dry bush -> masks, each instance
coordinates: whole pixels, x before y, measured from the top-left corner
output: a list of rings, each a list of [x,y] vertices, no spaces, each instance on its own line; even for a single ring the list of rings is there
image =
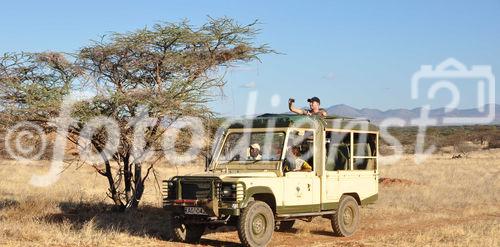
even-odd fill
[[[488,142],[488,146],[486,146],[490,149],[496,148],[500,148],[500,139],[495,139],[497,140],[492,140]]]
[[[454,152],[455,148],[452,146],[443,146],[445,147],[441,147],[439,150],[441,153],[450,154]]]
[[[380,155],[384,155],[385,156],[394,154],[394,146],[384,145],[380,145],[378,150]]]
[[[469,141],[469,142],[460,141],[460,142],[455,143],[454,147],[454,151],[458,153],[467,154],[471,152],[476,151],[481,149],[481,145],[477,145]]]
[[[470,125],[466,126],[433,126],[426,128],[425,145],[436,145],[438,148],[450,146],[454,146],[458,143],[466,141],[472,142],[483,147],[488,142],[495,142],[500,139],[500,129],[498,125]],[[389,133],[395,137],[405,148],[405,153],[410,154],[414,153],[414,148],[418,131],[418,127],[412,126],[408,126],[406,127],[392,127],[388,129]],[[388,145],[382,137],[381,141],[381,145]]]

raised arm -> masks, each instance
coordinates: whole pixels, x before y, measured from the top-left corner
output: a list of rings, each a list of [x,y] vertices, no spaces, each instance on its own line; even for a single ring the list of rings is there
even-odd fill
[[[291,98],[290,98],[288,103],[289,105],[289,109],[290,111],[295,113],[298,114],[302,115],[304,114],[304,110],[296,107],[294,106],[294,102],[295,100]]]
[[[322,117],[327,117],[328,115],[327,111],[325,109],[321,108],[320,111],[322,113],[320,113]]]

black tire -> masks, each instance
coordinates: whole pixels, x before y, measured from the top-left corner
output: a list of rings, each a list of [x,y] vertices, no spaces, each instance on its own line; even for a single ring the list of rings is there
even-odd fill
[[[358,228],[360,220],[360,214],[358,204],[356,200],[351,196],[341,196],[340,203],[338,209],[336,213],[332,215],[331,222],[332,227],[334,232],[336,236],[346,237],[350,236],[354,234]]]
[[[194,224],[190,225],[186,225],[186,237],[184,242],[189,243],[199,243],[201,238],[201,237],[205,231],[206,228],[205,225],[201,224]]]
[[[167,237],[170,241],[171,240],[179,242],[183,242],[185,239],[185,226],[178,221],[171,213],[168,213],[166,219]]]
[[[282,221],[279,223],[278,230],[281,231],[290,231],[292,229],[295,222],[295,220],[290,220],[288,221]]]
[[[251,247],[258,246],[267,246],[271,239],[273,234],[275,225],[273,212],[269,206],[265,203],[261,201],[251,201],[243,211],[239,218],[238,223],[238,233],[241,243],[245,246]]]
[[[167,221],[168,234],[170,239],[177,242],[193,243],[197,243],[200,241],[201,237],[205,231],[205,225],[201,224],[191,224],[187,225],[182,223],[171,215],[169,215]]]

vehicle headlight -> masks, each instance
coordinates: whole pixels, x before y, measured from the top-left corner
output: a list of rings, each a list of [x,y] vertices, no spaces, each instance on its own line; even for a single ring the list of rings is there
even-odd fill
[[[169,180],[164,183],[164,196],[165,194],[168,199],[175,199],[176,197],[176,185],[174,181],[173,180]]]
[[[222,198],[227,201],[228,200],[235,201],[237,196],[236,195],[236,188],[237,188],[236,184],[223,184],[221,191]]]
[[[239,183],[237,184],[223,184],[221,187],[220,191],[221,199],[224,201],[229,201],[238,202],[243,200],[244,198],[244,192],[243,185]]]
[[[232,197],[233,192],[230,187],[224,187],[222,192],[222,196],[225,197]]]

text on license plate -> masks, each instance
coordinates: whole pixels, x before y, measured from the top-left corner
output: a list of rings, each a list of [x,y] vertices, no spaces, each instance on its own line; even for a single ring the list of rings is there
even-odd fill
[[[204,209],[205,208],[199,207],[185,207],[184,210],[185,214],[196,215],[206,215],[206,213]]]

